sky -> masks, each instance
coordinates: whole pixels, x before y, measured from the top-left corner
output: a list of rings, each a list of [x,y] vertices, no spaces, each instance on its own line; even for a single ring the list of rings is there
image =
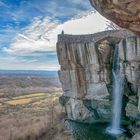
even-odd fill
[[[106,24],[107,20],[103,17],[91,7],[89,0],[0,0],[0,69],[17,70],[59,70],[59,65],[57,59],[56,49],[57,35],[61,33],[62,29],[67,34],[90,34],[101,31],[105,30],[107,25]]]

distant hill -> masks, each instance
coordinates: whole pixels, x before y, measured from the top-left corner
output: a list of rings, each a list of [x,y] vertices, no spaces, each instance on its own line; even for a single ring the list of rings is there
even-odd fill
[[[6,75],[4,74],[12,75],[10,74],[14,75],[12,74],[16,75],[14,74],[19,75],[57,75],[57,71],[52,71],[38,70],[0,70],[0,75],[4,75],[2,74]]]

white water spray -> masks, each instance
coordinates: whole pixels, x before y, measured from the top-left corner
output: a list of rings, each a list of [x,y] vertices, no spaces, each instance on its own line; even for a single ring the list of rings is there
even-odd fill
[[[112,115],[112,122],[111,127],[107,128],[107,132],[112,134],[113,135],[121,135],[123,133],[123,129],[121,129],[121,124],[122,108],[122,101],[123,97],[124,83],[124,76],[120,73],[120,69],[119,65],[120,61],[118,51],[118,46],[116,46],[114,56],[113,64],[113,68],[112,73],[113,71],[113,98]]]

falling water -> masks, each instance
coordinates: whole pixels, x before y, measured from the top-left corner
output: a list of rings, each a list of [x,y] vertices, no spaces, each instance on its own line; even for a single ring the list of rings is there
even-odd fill
[[[107,128],[107,132],[112,134],[115,135],[119,135],[123,133],[123,130],[121,128],[121,121],[122,101],[123,97],[124,83],[124,77],[120,72],[119,61],[118,46],[116,46],[115,49],[113,64],[113,70],[112,68],[113,76],[113,98],[112,115],[112,122],[111,127]]]

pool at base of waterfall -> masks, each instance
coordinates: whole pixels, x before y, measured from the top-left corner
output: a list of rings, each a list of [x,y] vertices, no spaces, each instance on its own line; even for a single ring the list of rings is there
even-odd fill
[[[113,135],[106,132],[106,130],[109,126],[109,124],[105,122],[91,123],[84,123],[76,121],[70,120],[66,120],[65,122],[66,126],[70,132],[73,136],[74,140],[125,140],[125,137],[131,137],[129,133],[129,132],[126,131],[122,134],[124,135]]]
[[[119,136],[124,135],[122,134],[126,131],[125,130],[121,128],[117,129],[111,127],[107,127],[106,129],[106,133],[111,134],[109,135]]]

